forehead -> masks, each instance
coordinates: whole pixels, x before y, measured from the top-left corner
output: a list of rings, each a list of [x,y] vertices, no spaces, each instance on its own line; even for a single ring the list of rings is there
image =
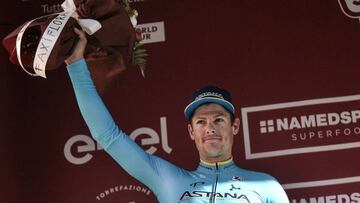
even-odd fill
[[[213,115],[211,116],[224,115],[230,115],[230,113],[222,106],[218,104],[214,103],[207,103],[198,107],[195,111],[193,115],[193,117],[206,116]]]

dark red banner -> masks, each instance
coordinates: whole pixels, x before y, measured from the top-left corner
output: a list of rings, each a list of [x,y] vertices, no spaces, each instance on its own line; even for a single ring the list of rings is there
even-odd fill
[[[193,90],[211,84],[226,88],[231,92],[236,109],[236,116],[241,119],[241,131],[235,138],[233,153],[235,162],[241,167],[253,170],[266,172],[276,177],[286,190],[291,203],[360,203],[360,165],[358,156],[360,152],[360,131],[359,44],[360,28],[359,19],[360,5],[355,1],[338,0],[269,1],[193,1],[131,0],[130,5],[139,12],[137,27],[142,31],[143,47],[147,50],[145,79],[137,67],[129,67],[110,82],[102,96],[118,125],[147,152],[161,157],[185,169],[193,170],[199,162],[197,149],[187,133],[187,121],[182,114]],[[141,183],[129,176],[91,137],[77,106],[71,84],[65,67],[47,72],[47,79],[27,75],[20,67],[9,62],[9,55],[4,48],[0,48],[0,104],[1,140],[0,155],[2,163],[0,202],[157,202],[154,193]],[[0,35],[1,39],[23,23],[36,17],[60,11],[61,1],[16,0],[3,2],[0,11]]]

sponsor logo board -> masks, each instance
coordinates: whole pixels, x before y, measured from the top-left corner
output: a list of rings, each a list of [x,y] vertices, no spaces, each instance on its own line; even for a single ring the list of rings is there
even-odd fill
[[[142,24],[138,24],[136,27],[136,28],[141,30],[141,39],[142,37],[141,43],[143,44],[160,42],[164,42],[165,40],[165,30],[164,23],[162,20],[161,22],[157,22]]]
[[[242,115],[245,151],[246,159],[254,159],[306,153],[310,153],[334,150],[340,150],[360,147],[360,95],[317,99],[266,105],[242,108]]]

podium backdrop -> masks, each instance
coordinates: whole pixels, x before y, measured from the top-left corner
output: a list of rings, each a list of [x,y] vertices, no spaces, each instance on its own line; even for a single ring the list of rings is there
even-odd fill
[[[194,90],[204,85],[213,84],[227,89],[232,93],[237,115],[242,121],[240,133],[235,137],[234,158],[238,165],[248,169],[267,172],[278,178],[285,189],[292,203],[360,203],[360,58],[360,25],[359,20],[360,8],[357,1],[317,0],[287,1],[238,1],[234,0],[214,1],[201,1],[129,0],[131,6],[139,11],[138,25],[142,32],[144,46],[149,53],[144,79],[137,68],[129,68],[106,89],[103,98],[119,126],[146,150],[188,170],[195,169],[199,160],[195,146],[188,136],[183,110]],[[10,64],[4,48],[0,48],[0,113],[1,133],[0,202],[113,202],[136,203],[157,202],[155,197],[149,189],[125,173],[92,139],[78,109],[68,75],[65,68],[47,72],[48,79],[28,76],[20,67]],[[61,1],[45,0],[15,0],[3,2],[0,8],[0,38],[4,37],[19,25],[38,16],[59,11]]]

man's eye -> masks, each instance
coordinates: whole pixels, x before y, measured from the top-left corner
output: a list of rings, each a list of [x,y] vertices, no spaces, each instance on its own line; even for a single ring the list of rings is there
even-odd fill
[[[217,118],[216,117],[215,122],[221,122],[225,120],[222,118]]]
[[[197,119],[196,124],[204,124],[206,122],[203,120],[198,120]]]

